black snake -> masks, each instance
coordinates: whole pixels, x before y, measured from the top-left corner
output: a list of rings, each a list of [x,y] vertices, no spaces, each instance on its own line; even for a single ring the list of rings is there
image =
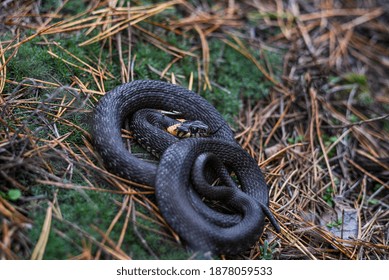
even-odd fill
[[[160,211],[167,222],[173,228],[189,247],[195,250],[210,251],[214,253],[233,254],[240,253],[254,244],[262,234],[266,215],[278,232],[279,227],[268,207],[269,201],[268,188],[256,161],[235,142],[233,133],[218,111],[202,97],[183,87],[159,81],[139,80],[116,87],[101,98],[95,109],[91,130],[92,138],[95,149],[99,153],[108,169],[114,173],[135,182],[155,187],[156,198]],[[142,160],[129,153],[124,144],[121,135],[121,128],[125,120],[132,117],[136,112],[146,108],[180,112],[185,119],[201,121],[209,126],[210,136],[205,138],[192,138],[179,140],[167,133],[167,139],[150,141],[147,145],[157,145],[161,156],[158,166]],[[227,207],[229,211],[220,211],[203,201],[215,200]],[[217,176],[221,183],[213,187],[209,182]],[[153,137],[149,135],[142,135],[142,131],[137,131],[138,138]],[[232,170],[239,182],[239,186],[230,176]],[[234,210],[237,214],[230,213]]]

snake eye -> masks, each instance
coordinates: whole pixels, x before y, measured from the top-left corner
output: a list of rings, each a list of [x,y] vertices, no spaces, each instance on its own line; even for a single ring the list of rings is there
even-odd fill
[[[209,135],[209,127],[204,123],[200,121],[191,121],[193,122],[188,122],[188,123],[192,137],[204,137]]]

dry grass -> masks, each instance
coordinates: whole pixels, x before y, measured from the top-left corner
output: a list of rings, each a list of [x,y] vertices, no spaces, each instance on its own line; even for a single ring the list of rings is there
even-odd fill
[[[80,47],[97,42],[104,49],[118,48],[122,82],[133,80],[136,55],[132,50],[134,34],[175,57],[160,73],[161,78],[176,81],[176,76],[168,70],[186,56],[198,57],[198,89],[212,88],[209,75],[210,59],[209,40],[218,38],[249,59],[274,86],[269,96],[253,105],[249,100],[243,100],[245,105],[236,120],[238,124],[237,139],[265,171],[267,181],[271,188],[271,206],[282,228],[282,234],[275,234],[270,226],[265,229],[263,239],[249,252],[239,257],[254,259],[264,257],[261,247],[265,238],[275,259],[389,259],[389,86],[386,74],[389,70],[388,31],[389,5],[379,0],[361,1],[314,0],[308,1],[218,1],[211,7],[201,1],[168,1],[148,6],[122,6],[119,1],[90,1],[89,9],[79,15],[63,16],[61,6],[52,14],[40,14],[34,1],[9,1],[0,4],[8,11],[0,16],[0,32],[10,34],[15,39],[0,42],[0,191],[18,189],[28,194],[31,182],[62,188],[123,194],[116,217],[105,231],[96,228],[102,238],[96,239],[84,232],[87,241],[76,259],[101,258],[102,254],[115,259],[131,258],[121,248],[127,228],[132,225],[137,228],[136,218],[142,216],[167,230],[155,232],[173,241],[178,239],[165,223],[154,204],[141,195],[152,191],[148,186],[138,186],[142,191],[134,191],[130,183],[107,172],[98,161],[89,142],[88,132],[65,117],[89,110],[99,95],[105,93],[104,80],[112,78],[102,61],[92,62],[76,57],[76,65],[59,57],[56,53],[62,46],[50,45],[50,55],[91,75],[98,90],[91,90],[81,77],[73,77],[73,83],[67,87],[52,82],[29,79],[15,81],[7,74],[7,65],[22,45],[36,37],[81,32],[88,35]],[[0,196],[0,259],[36,258],[43,258],[52,219],[63,220],[56,197],[47,203],[46,218],[38,243],[32,245],[25,232],[33,224],[25,207],[29,199],[27,195],[16,204]],[[250,52],[271,49],[285,53],[282,77],[275,77],[271,62],[258,60]],[[184,50],[168,43],[163,37],[140,26],[140,21],[193,41],[191,50]],[[183,17],[156,22],[152,16],[166,12],[172,6],[177,7]],[[75,167],[81,171],[86,185],[67,184],[64,179],[72,178]],[[53,93],[43,102],[34,98],[34,90],[51,88]],[[124,221],[119,240],[111,240],[110,233],[121,217]],[[113,186],[110,190],[93,187],[95,176]],[[137,211],[135,205],[148,205],[153,213],[149,218]],[[82,133],[83,144],[76,144],[68,140],[75,133]],[[61,135],[56,128],[58,124],[69,126],[69,132]],[[7,83],[17,85],[12,92],[3,92]],[[34,34],[26,37],[19,32],[24,29],[32,29]],[[61,162],[60,174],[53,165],[54,161]],[[36,130],[30,130],[26,123],[35,124]],[[98,248],[97,253],[92,253],[92,244]],[[147,244],[139,233],[140,242]],[[69,223],[79,232],[84,231]],[[192,74],[189,85],[193,85]],[[42,139],[42,133],[49,136]]]

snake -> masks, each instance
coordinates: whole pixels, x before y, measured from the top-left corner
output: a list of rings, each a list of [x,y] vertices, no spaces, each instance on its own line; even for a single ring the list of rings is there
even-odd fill
[[[157,80],[137,80],[117,86],[101,97],[94,109],[91,127],[92,143],[107,169],[116,175],[136,183],[155,187],[155,198],[160,212],[168,224],[188,248],[195,251],[210,252],[216,254],[240,254],[254,245],[262,235],[266,216],[278,233],[281,229],[269,208],[269,188],[257,163],[235,140],[234,133],[222,116],[209,102],[198,94],[181,86]],[[206,125],[207,137],[181,138],[167,132],[158,125],[155,120],[162,118],[155,114],[161,110],[168,112],[178,112],[184,119]],[[132,122],[130,126],[136,139],[160,158],[157,164],[144,160],[129,152],[122,138],[121,129],[128,119]],[[219,183],[213,184],[216,179]]]

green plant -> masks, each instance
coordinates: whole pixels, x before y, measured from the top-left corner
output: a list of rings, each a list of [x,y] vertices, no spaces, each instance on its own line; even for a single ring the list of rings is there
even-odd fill
[[[359,121],[359,119],[356,115],[352,114],[350,114],[349,119],[349,120],[351,123],[355,123]]]
[[[368,83],[367,77],[366,75],[352,72],[348,72],[350,73],[346,73],[344,76],[345,81],[350,84],[357,84],[362,87],[367,87]]]
[[[322,197],[325,202],[331,207],[333,207],[334,206],[333,195],[334,192],[332,188],[331,187],[327,187]]]
[[[326,134],[322,134],[324,135],[322,136],[325,146],[328,147],[332,144],[337,141],[338,137],[336,136],[330,136]]]
[[[11,189],[6,192],[7,193],[0,191],[0,196],[6,199],[11,201],[15,201],[19,199],[22,195],[21,191],[18,189]]]
[[[288,143],[290,144],[294,144],[302,142],[304,140],[304,136],[303,135],[299,135],[295,137],[289,137],[287,140]]]
[[[340,228],[340,227],[342,224],[342,219],[340,218],[335,221],[330,222],[326,224],[327,227],[331,229],[332,228]]]
[[[276,242],[275,244],[274,242],[270,247],[267,240],[264,240],[264,244],[260,246],[261,258],[263,260],[272,260],[273,258],[273,252],[277,246]]]
[[[330,147],[330,146],[338,140],[338,137],[336,136],[330,136],[326,134],[323,134],[322,137],[322,139],[326,148]],[[328,157],[332,158],[336,153],[336,149],[332,149],[327,153]]]
[[[372,205],[376,205],[380,203],[381,202],[377,199],[370,199],[369,198],[368,203]]]

